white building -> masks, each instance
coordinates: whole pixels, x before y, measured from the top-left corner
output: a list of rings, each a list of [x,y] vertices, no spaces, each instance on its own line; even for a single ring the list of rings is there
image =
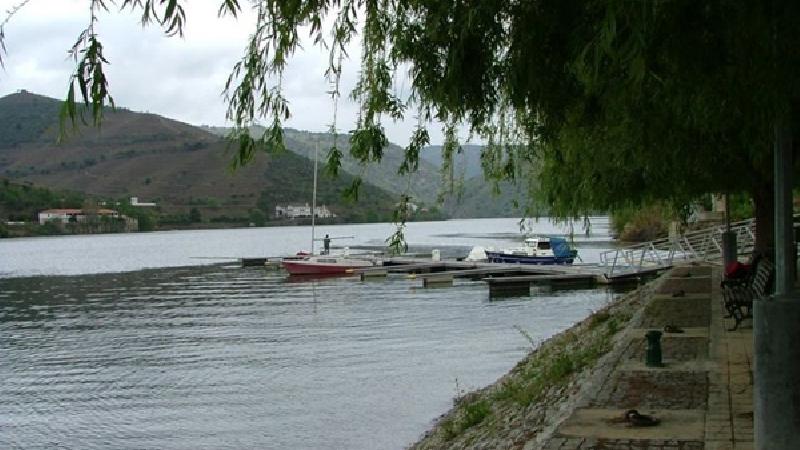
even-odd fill
[[[139,202],[139,198],[137,197],[130,197],[130,205],[132,206],[147,207],[153,207],[157,206],[157,204],[153,202]]]
[[[87,218],[87,214],[81,209],[52,209],[39,212],[38,215],[39,223],[43,225],[48,222],[55,221],[63,223],[78,222],[85,222]],[[98,209],[98,210],[91,212],[97,216],[105,216],[115,218],[119,218],[120,216],[118,212],[110,209]]]
[[[307,203],[304,205],[289,205],[283,206],[279,205],[275,207],[275,217],[292,219],[297,218],[311,218],[311,206]],[[330,211],[326,205],[322,205],[315,208],[315,216],[318,218],[332,218],[337,216]]]

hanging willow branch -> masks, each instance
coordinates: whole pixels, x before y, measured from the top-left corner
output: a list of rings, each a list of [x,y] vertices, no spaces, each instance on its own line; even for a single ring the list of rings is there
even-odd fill
[[[0,67],[5,67],[5,63],[4,56],[8,53],[5,44],[5,27],[16,14],[27,4],[32,0],[23,0],[13,6],[6,12],[6,16],[0,24]]]
[[[82,122],[86,123],[83,113],[84,108],[78,109],[76,102],[75,88],[78,88],[85,108],[90,109],[93,125],[99,127],[102,121],[103,110],[107,101],[113,108],[114,102],[108,90],[108,81],[105,75],[104,65],[109,63],[103,53],[103,47],[95,31],[98,10],[108,11],[105,0],[91,0],[89,11],[90,18],[88,26],[80,34],[77,40],[68,52],[69,56],[77,63],[76,69],[70,77],[68,85],[67,97],[62,105],[59,117],[60,129],[59,138],[67,136],[67,121],[71,124],[73,130],[77,129],[79,117]]]

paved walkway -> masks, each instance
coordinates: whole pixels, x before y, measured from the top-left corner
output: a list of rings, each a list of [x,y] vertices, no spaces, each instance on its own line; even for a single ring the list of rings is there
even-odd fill
[[[727,331],[734,322],[723,318],[719,288],[719,270],[699,265],[674,268],[663,281],[645,309],[636,328],[629,333],[613,369],[594,395],[581,404],[544,445],[544,449],[677,449],[733,450],[753,448],[752,355],[752,330],[749,321],[745,321],[741,330]],[[664,330],[665,325],[679,327],[684,333],[664,333],[661,341],[664,367],[653,368],[645,365],[645,333],[649,330]],[[624,412],[631,409],[659,418],[661,423],[652,427],[632,427],[623,420]]]

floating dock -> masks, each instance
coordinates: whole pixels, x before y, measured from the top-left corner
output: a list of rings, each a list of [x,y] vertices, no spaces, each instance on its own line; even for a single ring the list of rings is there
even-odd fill
[[[450,260],[437,260],[415,256],[402,256],[398,257],[372,256],[376,266],[349,270],[349,274],[359,276],[362,281],[381,279],[390,276],[405,275],[407,279],[421,281],[422,287],[427,288],[453,286],[455,279],[467,279],[485,282],[489,288],[490,298],[508,296],[529,295],[531,286],[541,285],[568,288],[591,287],[600,284],[614,284],[635,282],[641,278],[654,275],[666,269],[662,267],[648,268],[632,273],[619,273],[615,276],[609,277],[604,266],[596,264],[551,265],[538,265],[514,263],[495,263],[476,261]],[[280,258],[241,258],[242,267],[257,266],[275,268],[280,268]]]
[[[407,278],[421,281],[423,287],[429,288],[453,285],[455,279],[460,278],[483,281],[488,285],[491,297],[499,297],[513,295],[529,295],[531,286],[542,285],[567,288],[590,287],[600,284],[617,284],[635,282],[642,278],[652,276],[664,270],[660,267],[641,270],[635,273],[619,274],[613,277],[608,277],[603,266],[595,264],[553,265],[536,265],[513,263],[495,263],[472,261],[455,261],[451,260],[433,261],[429,259],[402,257],[393,257],[380,260],[378,266],[353,270],[352,273],[360,276],[362,280],[406,273]]]
[[[260,258],[241,258],[240,261],[242,267],[250,267],[265,266],[269,259],[265,257]]]

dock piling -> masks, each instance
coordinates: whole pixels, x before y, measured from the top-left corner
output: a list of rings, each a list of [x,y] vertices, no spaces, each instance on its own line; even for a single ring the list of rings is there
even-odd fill
[[[428,288],[433,287],[437,287],[452,286],[454,278],[453,275],[440,275],[436,276],[428,276],[423,278],[423,287]]]

